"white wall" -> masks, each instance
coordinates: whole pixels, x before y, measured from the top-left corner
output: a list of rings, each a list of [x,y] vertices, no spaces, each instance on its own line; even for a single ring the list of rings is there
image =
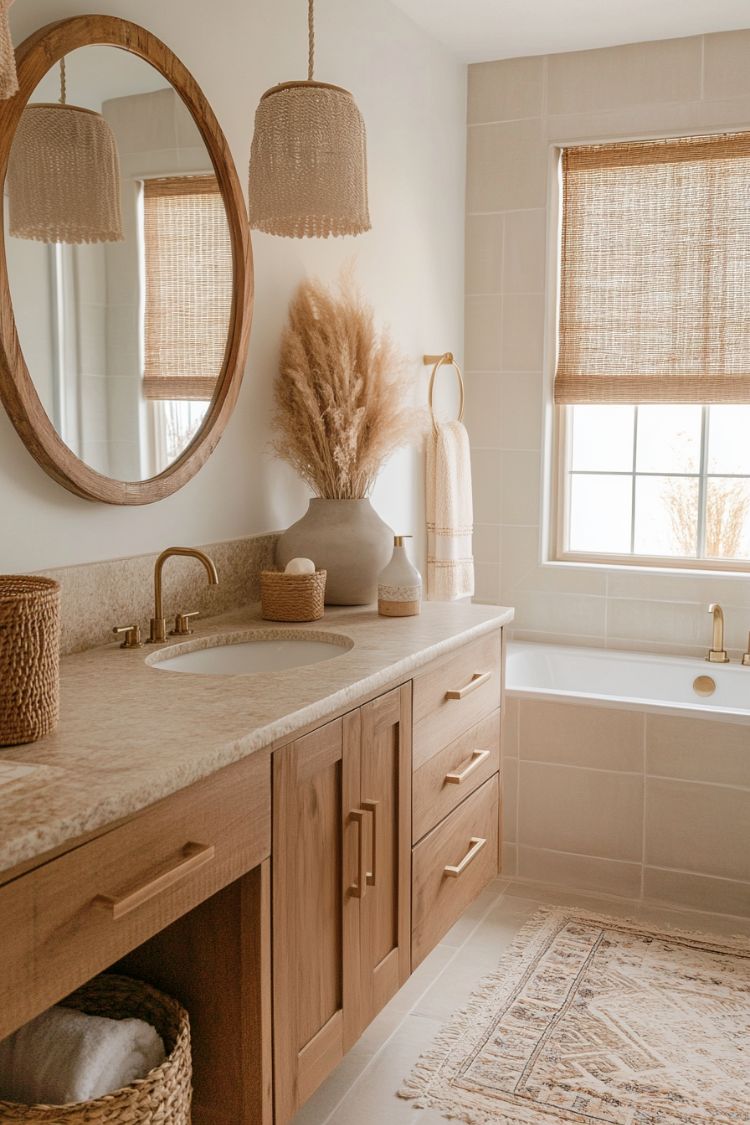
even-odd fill
[[[202,543],[280,528],[299,517],[306,507],[306,493],[292,473],[268,456],[270,396],[280,333],[294,285],[307,272],[333,281],[342,263],[355,256],[363,289],[426,385],[426,375],[416,361],[423,351],[459,350],[462,337],[463,231],[465,148],[465,69],[386,0],[319,0],[317,7],[317,76],[352,89],[368,128],[372,232],[357,239],[296,241],[254,234],[256,301],[248,367],[240,399],[220,446],[197,477],[173,497],[143,508],[116,508],[81,500],[52,482],[28,454],[4,413],[0,411],[0,571],[31,570],[159,550],[170,542]],[[196,76],[225,131],[244,185],[255,108],[262,92],[275,82],[304,76],[306,61],[306,6],[302,0],[159,0],[94,0],[37,0],[10,9],[14,43],[45,23],[73,14],[105,12],[142,24],[166,42]],[[421,456],[404,452],[385,469],[373,498],[382,516],[398,531],[422,533]]]

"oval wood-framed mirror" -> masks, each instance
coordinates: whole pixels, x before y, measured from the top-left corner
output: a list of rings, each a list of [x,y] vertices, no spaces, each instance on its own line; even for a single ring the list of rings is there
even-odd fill
[[[195,475],[216,447],[236,403],[245,365],[253,309],[253,267],[246,208],[233,160],[219,123],[192,75],[166,45],[139,25],[112,16],[82,15],[47,25],[28,37],[16,50],[19,92],[0,106],[0,181],[5,185],[13,142],[23,111],[38,89],[45,90],[59,61],[83,47],[112,47],[143,60],[176,93],[175,104],[188,110],[207,155],[207,168],[223,203],[227,226],[221,241],[228,260],[231,252],[231,281],[225,285],[226,337],[222,360],[219,354],[213,394],[185,441],[169,464],[152,474],[146,469],[141,479],[120,479],[96,468],[62,438],[42,400],[25,354],[14,308],[8,256],[7,190],[3,192],[2,256],[0,260],[0,399],[30,453],[50,476],[75,495],[116,505],[140,505],[155,502],[177,491]],[[59,253],[60,242],[45,245],[45,253]],[[70,64],[67,85],[72,86]]]

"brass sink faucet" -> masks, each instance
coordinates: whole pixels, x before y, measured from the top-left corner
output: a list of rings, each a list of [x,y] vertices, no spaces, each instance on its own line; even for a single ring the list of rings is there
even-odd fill
[[[163,613],[162,588],[162,572],[165,561],[172,556],[185,556],[198,559],[207,571],[209,585],[218,585],[218,574],[214,563],[207,555],[198,549],[179,547],[169,547],[160,554],[156,560],[154,574],[154,587],[155,601],[154,616],[150,621],[150,633],[147,643],[162,643],[166,641],[166,623]],[[196,614],[177,613],[175,623],[175,628],[172,632],[176,635],[185,635],[190,634],[189,619]]]
[[[715,663],[727,663],[730,659],[724,646],[724,616],[722,608],[718,603],[713,603],[708,607],[708,612],[713,615],[713,634],[712,645],[706,657],[707,661]]]

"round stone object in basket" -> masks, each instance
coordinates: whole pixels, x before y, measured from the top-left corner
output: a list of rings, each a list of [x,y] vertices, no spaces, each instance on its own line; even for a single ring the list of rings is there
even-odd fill
[[[371,506],[369,499],[334,499],[312,498],[306,514],[279,537],[276,552],[277,564],[283,568],[293,558],[300,556],[311,558],[319,570],[326,570],[325,603],[329,605],[363,605],[376,601],[378,575],[388,561],[392,552],[393,533]]]

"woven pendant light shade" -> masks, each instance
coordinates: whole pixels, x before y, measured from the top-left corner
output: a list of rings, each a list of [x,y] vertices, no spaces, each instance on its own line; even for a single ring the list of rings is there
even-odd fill
[[[120,169],[116,142],[110,126],[100,114],[84,108],[65,104],[65,75],[61,65],[62,102],[29,104],[21,116],[11,151],[8,172],[9,230],[12,236],[50,243],[97,243],[123,240],[120,200]]]
[[[10,31],[8,13],[10,7],[13,0],[0,0],[0,99],[4,100],[14,95],[18,91],[18,86],[15,57]]]
[[[361,234],[371,228],[368,205],[367,184],[366,132],[364,121],[351,93],[343,88],[313,80],[314,43],[313,0],[308,0],[309,38],[308,81],[285,82],[269,89],[262,97],[256,113],[249,172],[249,226],[270,234],[292,237],[323,237]]]

